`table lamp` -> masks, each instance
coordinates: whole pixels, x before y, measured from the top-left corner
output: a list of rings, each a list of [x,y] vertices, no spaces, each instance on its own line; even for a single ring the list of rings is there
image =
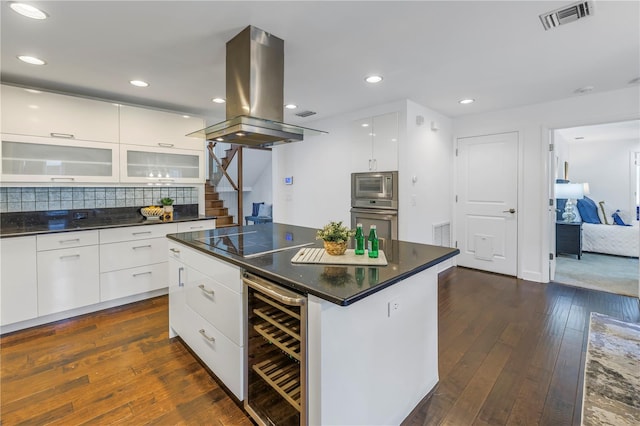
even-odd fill
[[[571,199],[582,199],[584,196],[584,185],[580,183],[569,183],[565,184],[555,184],[555,195],[557,199],[567,199],[562,217],[565,222],[572,222],[576,219],[575,206]]]

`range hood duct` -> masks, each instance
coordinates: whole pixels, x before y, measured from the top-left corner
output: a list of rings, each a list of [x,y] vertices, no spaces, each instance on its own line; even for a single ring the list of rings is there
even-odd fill
[[[284,41],[254,26],[248,26],[226,44],[226,120],[190,134],[188,136],[204,137],[208,140],[248,146],[268,147],[276,144],[300,141],[304,136],[327,133],[298,126],[282,123],[284,98],[283,92],[284,78]]]

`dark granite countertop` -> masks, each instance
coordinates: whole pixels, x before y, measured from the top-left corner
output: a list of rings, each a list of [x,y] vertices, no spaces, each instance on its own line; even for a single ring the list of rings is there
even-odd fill
[[[297,253],[299,248],[291,249],[249,258],[244,258],[210,246],[198,240],[214,237],[228,231],[222,230],[210,230],[167,235],[168,238],[205,253],[243,268],[250,272],[302,293],[311,294],[336,304],[345,306],[353,303],[421,271],[427,269],[459,254],[459,249],[398,241],[387,241],[387,246],[383,248],[388,261],[388,266],[372,266],[300,264],[291,264],[291,258]],[[235,227],[235,232],[257,231],[275,240],[285,238],[292,245],[314,243],[313,247],[322,247],[322,242],[315,240],[316,229],[275,223]]]
[[[104,208],[99,209],[64,210],[20,213],[4,213],[0,215],[0,237],[13,237],[53,233],[132,226],[161,224],[168,223],[157,220],[147,220],[140,212],[140,208]],[[215,216],[203,216],[198,214],[198,204],[174,206],[174,222],[180,222],[200,220],[215,219]]]

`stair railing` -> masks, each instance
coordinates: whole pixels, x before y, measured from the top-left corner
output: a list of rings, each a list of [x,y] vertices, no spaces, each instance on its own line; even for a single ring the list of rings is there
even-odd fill
[[[209,157],[215,161],[209,161],[209,179],[212,186],[216,186],[219,182],[223,176],[225,176],[235,191],[239,191],[238,186],[227,172],[225,168],[223,167],[221,162],[215,154],[213,149],[216,143],[210,142],[207,146],[209,153]],[[214,168],[214,162],[218,166]]]

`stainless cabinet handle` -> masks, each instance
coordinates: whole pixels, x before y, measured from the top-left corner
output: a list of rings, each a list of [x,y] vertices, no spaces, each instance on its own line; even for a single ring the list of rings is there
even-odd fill
[[[51,132],[50,134],[52,138],[53,137],[62,138],[71,139],[75,138],[74,134],[70,134],[62,133]]]
[[[377,170],[377,159],[373,159],[374,169],[375,170]]]
[[[144,272],[132,274],[133,277],[137,277],[143,275],[147,275],[152,274],[152,271],[146,271],[148,272]]]
[[[202,336],[210,342],[215,342],[215,338],[207,335],[205,330],[204,329],[200,329],[199,332]]]
[[[513,214],[517,211],[513,208],[511,208],[508,210],[503,211],[503,213],[509,213]]]
[[[141,232],[133,232],[132,235],[139,235],[146,234],[150,234],[153,232],[149,231],[145,231]]]
[[[191,226],[190,229],[201,229],[204,227],[202,226]]]
[[[178,270],[178,286],[180,287],[184,287],[184,283],[182,281],[182,272],[184,271],[184,267],[179,267]]]
[[[158,146],[163,147],[174,147],[174,144],[168,143],[158,143]]]
[[[76,239],[59,240],[59,243],[62,244],[74,242],[79,242],[80,240],[80,238],[74,238]]]
[[[372,160],[370,159],[368,160],[369,164],[368,169],[371,170],[372,170]]]
[[[306,302],[306,298],[293,293],[281,288],[277,288],[272,284],[265,282],[260,282],[253,277],[255,276],[246,273],[242,281],[247,285],[263,293],[264,293],[281,302],[288,305],[299,306],[303,306]]]
[[[149,248],[153,247],[149,244],[150,245],[146,245],[140,246],[132,247],[133,250],[145,248]]]
[[[75,178],[73,177],[51,177],[51,181],[75,181]]]
[[[156,180],[159,182],[173,182],[176,180],[172,178],[160,178]]]
[[[60,259],[71,258],[79,258],[80,256],[80,254],[75,254],[71,255],[64,255],[59,257]]]
[[[198,286],[203,292],[210,296],[214,296],[215,292],[214,290],[210,290],[206,289],[204,284],[202,284]]]
[[[170,248],[170,251],[174,253],[179,254],[180,252],[180,250],[175,248]]]

